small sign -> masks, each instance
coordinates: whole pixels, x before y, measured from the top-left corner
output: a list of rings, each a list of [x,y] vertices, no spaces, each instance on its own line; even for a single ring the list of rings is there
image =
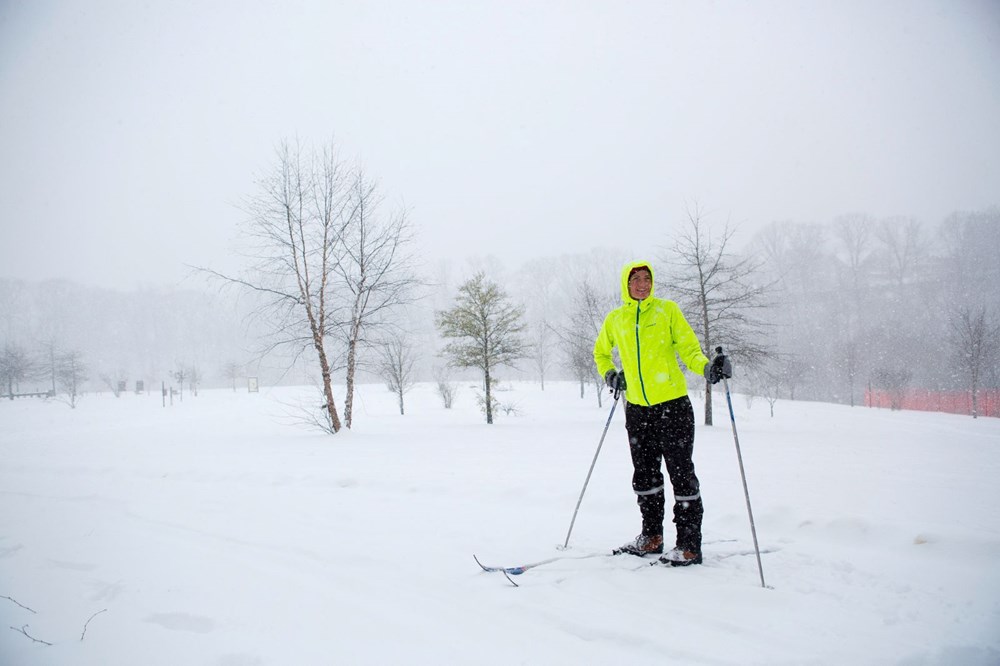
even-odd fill
[[[257,377],[248,377],[248,393],[255,393],[259,392],[258,379]]]

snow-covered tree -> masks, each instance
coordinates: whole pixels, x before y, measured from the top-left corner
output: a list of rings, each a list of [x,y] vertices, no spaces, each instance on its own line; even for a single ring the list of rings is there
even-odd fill
[[[479,272],[460,286],[453,308],[436,313],[436,325],[441,336],[449,341],[441,352],[453,366],[463,368],[476,368],[482,371],[484,376],[485,398],[483,402],[487,424],[493,424],[492,371],[501,365],[511,365],[526,354],[527,344],[522,335],[525,328],[523,321],[524,309],[512,303],[504,290],[497,284],[489,280],[484,273]]]

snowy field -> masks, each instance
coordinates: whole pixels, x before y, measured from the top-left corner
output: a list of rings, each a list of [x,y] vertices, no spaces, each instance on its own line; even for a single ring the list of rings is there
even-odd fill
[[[717,392],[717,426],[698,428],[695,457],[705,501],[705,566],[682,569],[651,567],[637,557],[596,556],[634,537],[639,530],[621,408],[617,410],[566,552],[561,547],[610,407],[579,399],[575,384],[515,384],[498,395],[520,412],[485,426],[465,383],[453,410],[444,410],[430,384],[411,391],[404,417],[382,386],[361,386],[354,432],[329,437],[288,423],[289,402],[316,402],[311,389],[279,389],[253,394],[209,390],[164,409],[158,396],[86,396],[77,409],[41,400],[0,401],[0,662],[6,666],[58,665],[569,664],[999,664],[1000,660],[1000,420],[781,401],[770,419],[767,403],[733,396],[768,590],[760,584],[725,399]],[[565,556],[512,579],[479,570],[474,553],[486,564],[516,565]]]

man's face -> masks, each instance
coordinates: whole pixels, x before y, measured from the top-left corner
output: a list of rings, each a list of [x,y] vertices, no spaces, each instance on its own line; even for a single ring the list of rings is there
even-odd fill
[[[629,294],[632,298],[640,301],[648,297],[651,291],[652,285],[652,280],[651,273],[646,269],[638,269],[629,277],[628,284]]]

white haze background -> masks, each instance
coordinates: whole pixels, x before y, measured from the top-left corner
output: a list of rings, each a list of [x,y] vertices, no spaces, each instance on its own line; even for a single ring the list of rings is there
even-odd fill
[[[520,411],[486,427],[470,386],[462,385],[454,409],[445,411],[429,383],[409,394],[407,416],[400,416],[394,399],[382,386],[360,386],[358,424],[333,438],[287,425],[287,404],[315,394],[285,387],[255,394],[212,389],[163,409],[157,396],[88,396],[76,411],[51,401],[0,401],[0,597],[0,663],[22,666],[121,664],[235,666],[306,664],[776,664],[992,666],[1000,661],[1000,446],[1000,420],[779,400],[772,419],[765,401],[734,401],[767,585],[760,586],[730,423],[697,427],[695,459],[705,500],[705,565],[686,569],[651,568],[634,556],[563,560],[527,571],[513,588],[499,573],[483,573],[471,557],[509,567],[561,555],[576,557],[605,552],[639,532],[622,410],[617,408],[566,552],[559,551],[610,407],[579,398],[576,384],[503,384],[500,399]]]
[[[466,386],[454,410],[443,410],[427,383],[413,389],[404,418],[381,386],[360,386],[356,426],[332,438],[288,424],[287,405],[312,401],[311,389],[267,388],[259,395],[208,389],[165,410],[156,396],[88,394],[74,411],[55,401],[0,401],[0,655],[4,665],[421,663],[968,664],[1000,662],[999,420],[781,401],[772,420],[764,404],[735,401],[770,590],[759,587],[729,424],[717,406],[715,427],[699,426],[696,459],[706,496],[706,566],[681,571],[645,569],[633,558],[565,560],[526,573],[516,590],[500,576],[478,571],[472,553],[493,564],[520,564],[556,555],[607,413],[573,385],[548,382],[546,391],[515,383],[501,396],[520,412],[487,428]],[[751,232],[776,219],[825,224],[843,212],[912,216],[933,229],[951,212],[996,206],[1000,169],[1000,6],[994,1],[627,3],[11,2],[0,3],[0,276],[44,311],[39,320],[72,328],[87,349],[98,328],[74,325],[89,318],[121,331],[162,332],[162,312],[119,323],[82,287],[39,282],[55,278],[128,292],[122,299],[161,303],[191,329],[183,349],[128,347],[135,376],[159,353],[160,370],[203,338],[228,339],[191,323],[185,295],[145,298],[192,284],[188,264],[239,270],[233,251],[244,200],[282,138],[337,142],[346,158],[360,161],[410,213],[428,262],[492,254],[494,266],[593,250],[596,265],[655,253],[677,230],[691,201]],[[569,556],[605,552],[639,531],[619,412],[581,511]],[[225,352],[206,346],[200,361],[225,362]]]
[[[908,215],[934,227],[951,212],[995,206],[1000,172],[1000,9],[995,0],[846,2],[364,2],[75,2],[8,0],[0,7],[0,276],[31,280],[66,278],[106,287],[175,284],[190,275],[185,264],[237,270],[231,251],[243,214],[237,206],[254,188],[254,177],[274,163],[273,149],[282,138],[338,142],[345,157],[364,163],[393,201],[408,208],[429,259],[493,254],[506,264],[611,246],[640,257],[675,233],[688,203],[699,201],[719,224],[727,218],[749,232],[775,220],[826,223],[838,214],[859,211],[873,216]]]

